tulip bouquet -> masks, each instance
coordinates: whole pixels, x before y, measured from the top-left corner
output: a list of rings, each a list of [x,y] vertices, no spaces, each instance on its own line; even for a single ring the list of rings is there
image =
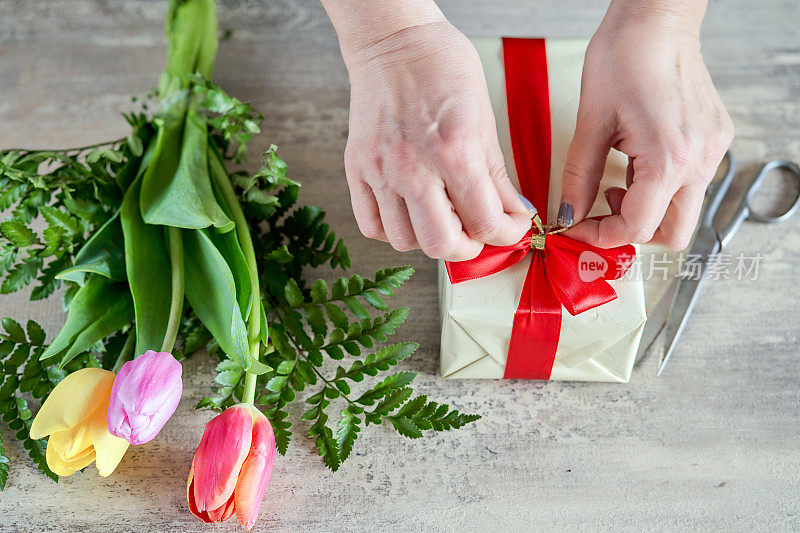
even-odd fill
[[[370,280],[357,274],[336,279],[330,286],[323,278],[308,283],[307,269],[323,266],[346,269],[351,265],[346,247],[324,221],[324,212],[315,206],[297,206],[299,187],[272,146],[263,154],[264,164],[253,174],[228,168],[245,161],[247,144],[259,130],[261,114],[210,82],[218,42],[214,0],[171,0],[167,23],[168,63],[156,90],[145,98],[141,111],[125,115],[132,131],[123,139],[71,150],[0,150],[0,295],[33,285],[30,299],[43,299],[62,288],[66,322],[50,343],[37,322],[3,318],[0,333],[0,414],[41,471],[55,480],[95,464],[101,476],[111,475],[130,445],[142,445],[155,438],[176,409],[182,393],[182,360],[204,352],[217,359],[214,392],[197,406],[221,412],[208,423],[193,460],[187,487],[188,508],[201,520],[214,523],[234,516],[248,528],[254,525],[277,451],[284,455],[292,434],[287,405],[302,398],[308,406],[301,417],[325,464],[335,471],[351,452],[361,427],[386,422],[404,437],[417,438],[425,431],[455,429],[478,418],[412,393],[413,372],[390,370],[416,350],[416,343],[384,344],[409,314],[406,308],[391,309],[384,299],[413,274],[410,266],[381,269]],[[9,464],[0,438],[0,489],[8,482]],[[27,402],[43,401],[35,417]],[[43,231],[32,229],[33,220],[44,220]],[[332,429],[328,418],[338,411],[338,420]]]

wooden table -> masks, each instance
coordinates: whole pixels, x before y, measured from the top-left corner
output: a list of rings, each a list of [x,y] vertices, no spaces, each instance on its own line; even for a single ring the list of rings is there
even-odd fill
[[[222,1],[221,26],[235,31],[220,48],[216,80],[238,97],[251,101],[268,117],[256,146],[278,143],[294,178],[304,182],[302,200],[323,205],[340,235],[349,242],[355,270],[367,273],[383,265],[411,263],[418,272],[396,300],[412,307],[412,316],[400,335],[421,342],[420,351],[403,366],[420,372],[418,390],[485,417],[462,430],[410,442],[384,426],[363,431],[353,455],[335,475],[324,469],[310,442],[300,437],[278,461],[262,510],[258,530],[353,530],[446,531],[587,529],[795,529],[800,527],[800,287],[800,216],[782,226],[745,225],[730,246],[730,253],[763,254],[757,281],[720,280],[708,284],[669,368],[658,380],[652,357],[637,368],[629,385],[570,383],[446,381],[438,377],[438,336],[435,264],[418,253],[401,254],[359,235],[350,210],[341,158],[347,135],[348,83],[333,30],[318,3],[312,0]],[[164,64],[163,1],[86,0],[39,2],[5,0],[0,5],[0,146],[66,147],[115,138],[127,131],[119,112],[130,107],[129,95],[152,88]],[[99,478],[93,468],[54,484],[37,473],[4,426],[1,430],[14,465],[7,489],[0,496],[1,531],[208,531],[186,509],[184,484],[192,454],[210,414],[192,409],[210,385],[212,363],[200,356],[187,365],[183,402],[163,433],[149,445],[131,448],[112,478]],[[800,7],[795,0],[753,2],[734,0],[711,4],[703,33],[704,55],[737,130],[733,149],[744,172],[752,172],[768,157],[800,158]],[[442,0],[442,9],[464,33],[589,37],[603,15],[604,5],[588,0],[552,1],[506,0],[493,2]],[[64,320],[56,300],[28,304],[26,295],[0,296],[0,314],[40,320],[51,333]],[[217,527],[235,531],[235,523]]]

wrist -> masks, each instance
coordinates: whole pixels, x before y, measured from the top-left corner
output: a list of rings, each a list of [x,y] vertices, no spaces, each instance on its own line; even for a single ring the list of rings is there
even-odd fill
[[[399,3],[392,0],[371,0],[367,2],[360,0],[321,0],[337,33],[343,58],[348,69],[354,64],[360,63],[393,47],[401,48],[404,34],[415,28],[447,23],[446,19],[433,0],[405,0]]]
[[[618,26],[632,24],[640,24],[660,26],[667,28],[672,34],[687,36],[699,39],[700,31],[708,0],[612,0],[603,22]]]

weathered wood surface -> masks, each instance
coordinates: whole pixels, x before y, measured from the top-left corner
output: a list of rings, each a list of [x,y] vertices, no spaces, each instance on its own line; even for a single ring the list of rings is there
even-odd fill
[[[221,25],[235,32],[220,48],[216,80],[232,93],[255,104],[268,117],[259,144],[277,143],[295,178],[304,181],[303,200],[324,205],[338,232],[349,241],[355,269],[365,272],[382,265],[411,262],[419,272],[397,300],[412,307],[412,316],[401,335],[421,342],[421,350],[404,366],[421,372],[419,390],[485,416],[483,420],[460,431],[411,442],[381,427],[363,431],[352,458],[334,475],[324,468],[310,443],[300,438],[277,463],[257,530],[414,530],[447,531],[549,529],[800,529],[800,289],[795,281],[800,262],[800,217],[774,228],[746,223],[729,248],[731,253],[764,254],[758,281],[720,280],[707,285],[674,359],[663,377],[655,379],[652,358],[637,368],[629,385],[570,383],[444,381],[437,376],[438,339],[435,264],[416,253],[402,255],[359,236],[350,211],[341,158],[347,132],[348,83],[334,34],[320,6],[313,0],[222,2]],[[88,0],[36,2],[0,1],[0,147],[74,146],[120,136],[127,130],[117,112],[129,105],[129,95],[152,87],[164,64],[163,1]],[[187,513],[184,479],[208,414],[194,412],[193,405],[208,390],[212,364],[200,357],[187,367],[184,398],[174,418],[152,444],[131,449],[112,478],[98,478],[93,468],[55,484],[38,474],[4,428],[2,432],[14,465],[7,490],[0,494],[0,531],[113,531],[208,530]],[[703,43],[708,65],[737,128],[734,150],[745,173],[772,157],[800,158],[800,7],[794,0],[754,2],[714,1],[704,24]],[[440,3],[453,22],[466,33],[588,37],[603,15],[604,5],[587,0],[554,1],[510,0],[491,2],[448,0]],[[63,320],[56,300],[30,304],[21,296],[1,296],[0,314],[38,319],[52,332]],[[232,523],[216,530],[236,530]]]

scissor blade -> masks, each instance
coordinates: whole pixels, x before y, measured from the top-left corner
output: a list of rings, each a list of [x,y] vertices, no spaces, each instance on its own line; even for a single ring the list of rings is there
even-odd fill
[[[663,330],[673,301],[677,286],[677,280],[673,280],[666,291],[660,298],[658,302],[648,316],[638,349],[636,360],[637,362],[652,350],[656,348],[656,341]]]
[[[698,232],[688,257],[694,261],[692,271],[687,271],[688,262],[684,266],[684,271],[680,273],[675,294],[665,327],[665,348],[661,355],[657,375],[661,375],[671,355],[693,309],[700,289],[705,278],[712,255],[721,249],[717,233],[711,228],[705,227]]]

